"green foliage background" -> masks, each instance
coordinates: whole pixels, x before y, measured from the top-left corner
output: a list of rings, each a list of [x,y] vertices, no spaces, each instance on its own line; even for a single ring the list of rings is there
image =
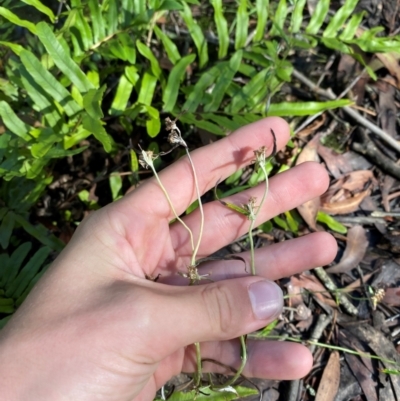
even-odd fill
[[[5,0],[0,8],[0,53],[2,62],[0,72],[0,114],[2,131],[0,137],[0,245],[3,250],[0,257],[0,325],[4,325],[10,315],[19,305],[45,269],[48,263],[63,247],[63,243],[42,226],[30,223],[30,211],[53,181],[52,168],[54,160],[74,156],[88,148],[80,144],[86,139],[90,143],[101,142],[105,152],[113,154],[126,147],[132,134],[139,132],[144,137],[155,138],[162,130],[162,118],[177,115],[189,134],[200,128],[220,136],[239,127],[267,116],[304,116],[350,104],[349,100],[287,103],[278,93],[283,84],[292,80],[292,57],[295,52],[324,48],[351,55],[365,66],[364,54],[400,49],[400,37],[385,37],[380,27],[358,31],[365,13],[355,11],[358,1],[349,0],[333,15],[329,14],[330,1],[320,0],[312,16],[305,11],[305,0],[270,2],[263,0],[241,0],[225,3],[221,0],[69,0],[60,16],[38,0]],[[114,134],[112,127],[114,121],[124,128],[124,136]],[[133,171],[138,169],[135,153],[131,151]],[[22,242],[20,232],[32,240]],[[113,193],[117,197],[118,185],[117,181]],[[373,78],[375,73],[367,68]]]

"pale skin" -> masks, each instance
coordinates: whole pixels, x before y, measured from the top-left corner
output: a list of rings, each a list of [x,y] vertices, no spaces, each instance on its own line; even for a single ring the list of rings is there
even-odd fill
[[[111,401],[152,400],[157,390],[175,374],[195,371],[195,355],[191,344],[201,342],[202,358],[213,358],[234,368],[240,364],[239,336],[262,328],[278,315],[282,307],[282,299],[277,295],[273,300],[274,312],[260,318],[254,311],[248,289],[258,282],[274,280],[331,262],[336,253],[336,242],[329,234],[322,232],[256,250],[257,277],[248,276],[241,261],[213,261],[200,268],[200,274],[209,274],[214,282],[204,281],[197,285],[187,287],[187,281],[176,273],[185,271],[190,259],[190,242],[187,232],[179,223],[169,224],[173,217],[169,206],[155,180],[151,179],[120,200],[94,213],[81,224],[69,244],[37,285],[0,335],[0,377],[3,399],[17,401],[39,400],[44,401]],[[276,134],[278,149],[282,149],[289,138],[289,128],[281,118],[268,118],[242,128],[221,140],[192,152],[202,194],[213,187],[217,181],[225,178],[254,159],[253,151],[263,146],[272,151],[271,127]],[[316,163],[305,163],[271,179],[268,197],[258,217],[260,223],[321,194],[327,189],[329,179],[323,167]],[[312,368],[312,356],[302,344],[248,341],[249,359],[243,374],[252,377],[290,380],[304,376]],[[198,257],[205,257],[246,233],[249,223],[245,216],[232,212],[217,201],[205,204],[205,230]],[[196,198],[191,169],[185,156],[159,175],[178,213],[182,213]],[[238,204],[246,203],[251,195],[261,199],[263,190],[261,186],[231,197],[229,201]],[[199,215],[195,212],[184,218],[197,239]],[[212,363],[204,363],[204,371],[228,372]],[[145,279],[160,275],[157,282]]]

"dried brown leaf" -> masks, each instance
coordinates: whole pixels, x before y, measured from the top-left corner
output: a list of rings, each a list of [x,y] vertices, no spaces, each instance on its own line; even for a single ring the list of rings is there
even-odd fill
[[[399,66],[400,53],[397,53],[394,52],[390,53],[377,53],[375,54],[382,63],[396,80],[397,82],[397,86],[400,90],[400,64]]]
[[[366,197],[370,195],[371,191],[368,187],[368,189],[351,197],[338,202],[330,203],[322,203],[321,208],[322,211],[328,214],[334,215],[337,214],[346,214],[351,213],[358,210],[360,204]]]
[[[339,354],[337,351],[333,351],[330,356],[327,364],[324,370],[315,400],[316,401],[332,401],[334,400],[339,388],[340,378],[340,363]]]
[[[320,207],[320,199],[321,198],[317,197],[299,206],[297,209],[299,213],[307,224],[312,230],[317,231],[316,221],[316,217]],[[317,150],[319,143],[319,139],[320,135],[315,135],[314,137],[303,149],[296,161],[296,165],[309,161],[315,161],[320,162]]]
[[[299,274],[301,275],[291,276],[291,282],[294,286],[306,289],[314,295],[319,301],[328,305],[332,307],[337,308],[337,304],[332,298],[330,294],[326,289],[316,277],[311,275]]]
[[[365,229],[361,225],[357,225],[348,230],[347,237],[347,243],[346,248],[342,257],[339,263],[325,270],[330,273],[339,273],[348,272],[352,269],[356,267],[362,260],[365,255],[368,246],[368,242]]]

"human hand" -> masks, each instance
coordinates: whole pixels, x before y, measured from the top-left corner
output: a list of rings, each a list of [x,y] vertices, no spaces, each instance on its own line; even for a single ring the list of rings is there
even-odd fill
[[[237,337],[264,327],[280,313],[283,301],[280,288],[270,281],[329,263],[336,253],[336,243],[330,235],[321,232],[256,250],[257,276],[248,276],[241,261],[221,261],[207,263],[200,269],[216,282],[202,282],[191,287],[177,272],[184,272],[190,260],[191,249],[187,231],[178,223],[169,224],[174,215],[154,177],[120,200],[94,213],[81,223],[71,241],[0,334],[0,371],[3,399],[13,401],[31,400],[46,401],[78,400],[83,401],[109,401],[152,400],[157,389],[174,375],[182,371],[194,372],[197,367],[192,343],[201,342],[202,358],[213,358],[228,366],[237,367],[240,363],[240,349]],[[222,140],[192,152],[192,158],[196,168],[202,193],[212,188],[219,179],[223,179],[253,160],[253,151],[262,146],[272,149],[271,127],[277,135],[277,149],[283,148],[289,137],[289,126],[279,118],[267,118],[242,128]],[[304,163],[271,179],[268,197],[258,217],[258,224],[323,193],[329,184],[325,169],[315,163]],[[304,346],[292,343],[248,341],[248,362],[243,372],[245,376],[288,380],[304,376],[312,367],[312,357]],[[204,204],[205,229],[198,256],[205,257],[247,232],[249,222],[246,217],[229,210],[218,202]],[[188,161],[186,156],[159,174],[178,213],[182,213],[196,198],[192,174]],[[263,188],[259,186],[231,197],[230,201],[236,204],[246,203],[251,195],[261,199]],[[183,219],[197,236],[199,216],[197,210]],[[231,373],[214,364],[205,363],[204,370]],[[145,278],[159,276],[157,283]]]

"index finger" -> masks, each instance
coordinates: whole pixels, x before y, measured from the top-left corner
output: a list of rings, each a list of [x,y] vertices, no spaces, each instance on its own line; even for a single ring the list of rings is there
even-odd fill
[[[211,144],[191,152],[191,156],[198,180],[200,193],[204,193],[215,186],[216,182],[229,176],[239,169],[251,163],[254,159],[254,151],[262,146],[266,147],[268,156],[272,152],[274,145],[274,140],[271,130],[276,134],[276,146],[278,150],[284,147],[289,138],[289,127],[285,120],[278,117],[269,117],[242,127],[226,137]],[[160,180],[168,193],[178,215],[183,213],[187,208],[197,197],[193,173],[188,159],[185,155],[180,160],[159,173]],[[150,211],[156,216],[171,220],[174,216],[162,190],[154,177],[125,197],[120,201],[119,208],[134,208],[145,211]]]

